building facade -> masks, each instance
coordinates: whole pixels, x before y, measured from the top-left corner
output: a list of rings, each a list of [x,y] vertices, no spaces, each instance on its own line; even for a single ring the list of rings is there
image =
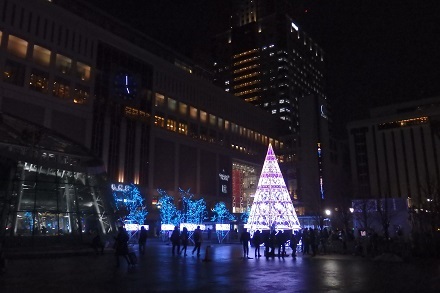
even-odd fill
[[[440,176],[439,168],[440,164],[438,149],[439,141],[438,127],[440,116],[440,99],[436,97],[371,109],[369,119],[351,122],[348,127],[349,131],[351,166],[356,198],[399,198],[408,199],[408,205],[418,208],[424,208],[437,188]]]
[[[215,84],[239,98],[266,111],[284,122],[290,130],[282,137],[287,147],[279,152],[281,168],[286,180],[287,187],[292,198],[299,207],[312,196],[320,185],[319,180],[311,184],[312,178],[305,176],[299,177],[301,166],[307,166],[303,173],[311,172],[317,174],[325,168],[325,163],[317,164],[323,158],[318,156],[317,144],[321,143],[322,154],[326,157],[328,145],[315,136],[312,142],[305,142],[310,136],[301,138],[301,133],[306,134],[319,132],[321,136],[331,131],[331,115],[325,91],[325,53],[313,39],[294,22],[297,9],[292,1],[278,0],[243,0],[234,2],[231,14],[231,29],[216,36],[213,52],[214,62]],[[318,99],[328,118],[327,128],[313,128],[318,126],[313,119],[301,118],[301,99]],[[314,156],[300,155],[300,141],[305,145],[311,144]],[[321,108],[316,108],[312,114],[309,109],[304,111],[316,117],[321,115]]]
[[[180,188],[204,197],[210,209],[217,201],[224,201],[230,208],[233,201],[244,202],[246,197],[241,190],[233,197],[233,170],[254,169],[241,177],[252,183],[253,174],[261,167],[268,143],[281,151],[285,145],[279,138],[285,127],[269,113],[260,110],[212,85],[205,77],[205,72],[175,52],[81,1],[60,0],[54,1],[0,0],[0,68],[3,74],[0,83],[0,111],[5,115],[18,119],[63,139],[73,145],[81,146],[88,163],[83,166],[85,175],[97,170],[105,183],[100,186],[100,194],[111,194],[110,186],[136,184],[146,200],[150,221],[158,220],[158,211],[155,207],[159,188],[177,197]],[[35,195],[29,206],[21,210],[16,202],[9,214],[30,213],[34,227],[28,225],[29,233],[42,227],[42,219],[37,219],[38,214],[49,213],[59,221],[63,217],[54,197],[49,205],[38,205],[39,193]],[[66,197],[65,188],[40,189],[43,197],[52,192],[61,199]],[[80,227],[80,218],[75,225],[74,220],[64,232],[85,232],[89,227]],[[6,187],[2,190],[3,198],[18,202],[17,194]],[[49,144],[39,152],[38,157],[50,155],[54,151]],[[12,165],[29,163],[25,156],[13,157]],[[70,147],[58,149],[61,157],[75,154]],[[83,206],[98,206],[101,202],[92,199]],[[30,162],[47,168],[40,159]],[[34,138],[27,146],[32,149],[37,144]],[[78,206],[75,211],[79,218],[83,208]],[[62,169],[52,166],[55,175]],[[104,232],[111,230],[111,226],[105,227]],[[72,206],[66,213],[74,212]],[[6,179],[4,186],[11,186]],[[54,176],[59,181],[64,177]],[[109,206],[106,215],[112,212]]]

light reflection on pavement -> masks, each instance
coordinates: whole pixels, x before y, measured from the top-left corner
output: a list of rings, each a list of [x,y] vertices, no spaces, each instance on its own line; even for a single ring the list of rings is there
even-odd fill
[[[192,247],[188,247],[188,256],[171,256],[171,247],[158,241],[147,243],[147,253],[139,258],[139,262],[134,269],[127,270],[127,265],[123,261],[120,268],[115,268],[115,259],[111,251],[99,257],[94,255],[20,260],[11,260],[8,265],[8,272],[0,277],[0,292],[77,292],[222,292],[280,292],[414,292],[440,292],[440,267],[438,263],[378,263],[358,257],[337,255],[301,256],[295,259],[291,257],[279,258],[270,258],[242,259],[241,244],[212,245],[211,261],[204,261],[206,242],[202,246],[203,253],[200,258],[191,255]]]

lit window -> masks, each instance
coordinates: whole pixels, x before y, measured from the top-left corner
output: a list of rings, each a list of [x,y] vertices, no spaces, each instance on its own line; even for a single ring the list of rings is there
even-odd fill
[[[180,102],[179,105],[179,110],[180,114],[185,115],[187,114],[187,108],[188,108],[186,104]]]
[[[49,66],[50,64],[51,51],[45,48],[35,45],[34,44],[33,53],[33,60],[38,64],[45,66]]]
[[[177,103],[176,100],[169,98],[168,99],[168,109],[172,111],[175,111],[177,107]]]
[[[163,106],[165,102],[165,98],[162,94],[156,93],[155,96],[155,106],[158,107]]]
[[[211,125],[215,126],[216,124],[216,116],[211,114],[209,114],[209,121]]]
[[[7,46],[8,51],[16,56],[21,58],[25,58],[27,52],[28,42],[12,35],[9,35],[8,42],[8,48]]]
[[[193,107],[190,107],[190,117],[194,119],[197,119],[197,109]]]
[[[87,101],[89,97],[89,92],[91,91],[87,88],[80,85],[75,85],[74,95],[74,99],[73,100],[75,104],[85,104]]]
[[[207,120],[207,113],[204,111],[200,111],[200,121],[202,122],[206,122]]]
[[[218,118],[218,128],[223,129],[223,119],[222,118]]]
[[[33,89],[42,93],[47,93],[48,91],[48,85],[49,75],[48,73],[33,69],[30,76],[29,87]]]
[[[0,45],[1,47],[2,37],[2,31],[0,31]]]
[[[229,128],[230,122],[227,120],[225,120],[225,130],[229,130]]]
[[[79,78],[84,81],[88,81],[90,78],[90,73],[91,69],[88,65],[78,62],[76,66],[76,73]]]
[[[56,67],[58,71],[64,74],[70,74],[70,73],[72,66],[72,60],[69,58],[59,54],[57,54],[56,57]]]
[[[276,114],[277,112],[276,108],[275,110],[274,108],[272,111],[272,114]]]
[[[70,86],[69,81],[60,78],[56,78],[53,84],[53,87],[52,92],[54,96],[62,98],[67,99],[70,97]]]
[[[175,132],[176,131],[177,131],[176,125],[176,121],[171,119],[167,119],[166,129],[167,127],[167,129]]]
[[[187,124],[180,122],[179,125],[178,131],[179,133],[187,135],[188,131],[188,127]]]
[[[154,122],[155,126],[160,127],[162,127],[162,129],[165,125],[165,119],[163,117],[155,115],[155,120]]]

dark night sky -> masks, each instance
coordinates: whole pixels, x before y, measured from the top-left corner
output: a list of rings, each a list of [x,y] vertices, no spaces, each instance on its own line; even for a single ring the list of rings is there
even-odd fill
[[[406,100],[440,95],[440,0],[300,0],[302,7],[297,23],[302,28],[323,48],[327,55],[327,88],[328,96],[333,106],[334,118],[337,126],[341,127],[348,121],[365,117],[368,107]],[[225,30],[228,26],[228,7],[233,0],[143,0],[110,1],[106,0],[88,0],[109,13],[134,26],[145,33],[190,57],[194,53],[209,47],[209,37]]]

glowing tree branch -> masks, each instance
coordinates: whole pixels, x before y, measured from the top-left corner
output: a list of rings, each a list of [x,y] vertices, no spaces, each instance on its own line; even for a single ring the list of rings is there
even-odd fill
[[[193,199],[194,195],[188,191],[190,190],[186,191],[179,189],[182,199],[183,203],[182,220],[187,223],[201,224],[205,218],[207,214],[206,209],[206,201],[202,198],[198,200]]]
[[[162,224],[172,224],[176,226],[180,225],[181,219],[181,212],[177,210],[176,206],[174,204],[174,198],[166,193],[164,190],[158,190],[160,197],[158,201],[158,205],[160,208],[160,215]]]
[[[231,214],[227,208],[225,203],[224,202],[220,202],[215,205],[213,210],[214,214],[214,216],[210,219],[213,221],[220,223],[224,223],[225,219],[226,220],[232,221],[235,220],[235,217]]]
[[[146,217],[148,213],[144,204],[144,200],[140,193],[139,189],[133,184],[125,185],[125,189],[116,191],[113,191],[113,197],[115,201],[118,211],[126,210],[126,213],[128,213],[123,220],[130,220],[138,224],[144,224]]]

